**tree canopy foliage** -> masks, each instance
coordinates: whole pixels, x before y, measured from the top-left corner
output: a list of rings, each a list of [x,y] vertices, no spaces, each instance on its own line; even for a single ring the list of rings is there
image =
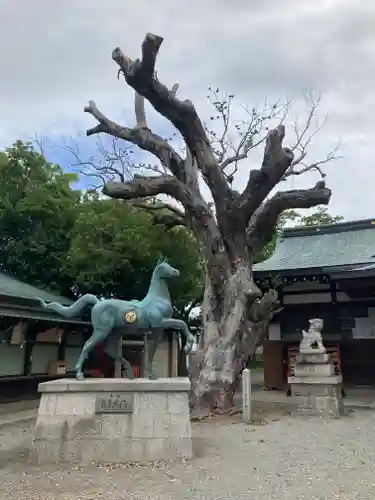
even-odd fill
[[[32,144],[17,141],[13,146],[0,153],[0,174],[1,178],[0,191],[0,264],[2,269],[20,279],[33,284],[68,293],[71,284],[62,271],[66,254],[69,249],[70,237],[75,221],[81,193],[70,186],[77,179],[76,175],[64,172],[59,166],[49,163],[43,155],[35,150]]]
[[[75,283],[81,293],[92,293],[107,297],[114,296],[126,299],[141,299],[146,294],[154,266],[160,254],[167,256],[171,263],[181,271],[180,279],[170,282],[171,292],[176,306],[181,313],[186,306],[201,298],[203,291],[203,268],[195,238],[184,228],[175,228],[171,231],[165,231],[165,227],[154,224],[151,216],[121,200],[101,199],[96,195],[90,195],[83,199],[74,229],[70,248],[67,254],[64,272],[75,279]]]
[[[185,228],[176,228],[167,232],[163,226],[155,225],[151,215],[119,200],[104,199],[94,195],[84,195],[72,186],[78,179],[76,175],[64,172],[60,167],[51,163],[29,143],[18,142],[0,154],[0,174],[2,181],[0,188],[0,227],[1,269],[21,280],[74,298],[79,294],[88,292],[107,297],[140,298],[146,294],[151,274],[158,256],[162,254],[170,259],[171,263],[181,270],[181,278],[170,285],[174,301],[179,312],[183,314],[187,307],[202,297],[203,269],[197,242]]]

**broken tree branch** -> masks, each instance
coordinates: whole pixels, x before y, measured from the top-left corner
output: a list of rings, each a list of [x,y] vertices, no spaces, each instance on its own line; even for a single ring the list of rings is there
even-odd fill
[[[136,91],[135,92],[135,110],[136,124],[137,128],[148,128],[145,109],[145,98]],[[172,95],[176,95],[179,87],[179,83],[175,83],[172,87],[171,91],[170,91]]]
[[[183,137],[187,146],[196,160],[198,167],[211,191],[214,199],[218,202],[219,206],[230,203],[232,198],[232,193],[223,173],[218,164],[203,125],[192,102],[188,100],[181,101],[164,85],[158,79],[155,72],[156,56],[164,39],[148,32],[142,45],[142,59],[132,60],[123,53],[119,47],[112,52],[112,58],[118,65],[126,81],[134,90],[147,99],[156,110],[173,124]]]
[[[262,205],[253,215],[248,226],[246,234],[247,245],[252,256],[256,256],[271,239],[280,215],[286,210],[293,209],[310,208],[319,205],[328,205],[331,195],[331,190],[327,188],[324,181],[319,181],[313,188],[304,190],[292,190],[280,191]]]
[[[136,145],[142,149],[151,153],[158,158],[164,167],[166,168],[178,178],[183,166],[183,160],[171,146],[161,137],[153,133],[147,128],[141,128],[137,127],[133,128],[124,127],[111,120],[100,111],[94,101],[89,101],[89,105],[84,108],[85,112],[91,114],[99,123],[97,126],[87,130],[85,135],[89,136],[100,133],[104,133],[132,143]]]
[[[148,128],[146,117],[144,98],[137,92],[135,92],[135,100],[134,104],[135,110],[136,124],[137,128]]]
[[[279,312],[282,308],[280,303],[278,299],[278,294],[276,290],[271,289],[264,294],[261,298],[256,300],[252,306],[249,311],[249,318],[253,321],[257,323],[265,321],[269,321],[275,313]]]

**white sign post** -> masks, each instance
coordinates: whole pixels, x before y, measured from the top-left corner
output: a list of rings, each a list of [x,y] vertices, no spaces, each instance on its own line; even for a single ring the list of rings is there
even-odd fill
[[[243,421],[246,423],[250,423],[252,414],[251,403],[251,370],[245,368],[242,372],[242,411]]]

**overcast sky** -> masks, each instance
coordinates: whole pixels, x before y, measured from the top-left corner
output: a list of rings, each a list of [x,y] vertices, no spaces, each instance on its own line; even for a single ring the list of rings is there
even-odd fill
[[[343,159],[327,167],[327,181],[333,192],[330,211],[352,219],[375,216],[375,143],[373,137],[375,130],[375,0],[317,0],[313,2],[290,0],[221,0],[180,2],[169,0],[150,1],[106,0],[101,2],[90,0],[0,0],[0,146],[7,146],[19,138],[29,138],[35,134],[48,137],[56,143],[64,137],[76,136],[84,150],[92,150],[94,139],[84,137],[85,130],[94,124],[93,119],[83,113],[83,106],[92,98],[106,114],[133,126],[132,105],[132,91],[116,78],[116,67],[111,59],[111,52],[118,45],[132,58],[138,57],[142,40],[148,30],[165,38],[158,62],[158,75],[168,86],[179,81],[182,95],[193,100],[203,116],[206,111],[204,100],[209,85],[215,85],[226,91],[235,93],[238,101],[252,107],[261,104],[267,96],[271,100],[297,99],[308,89],[323,93],[322,114],[329,113],[330,119],[324,131],[314,142],[310,151],[311,159],[320,159],[335,142],[340,140]],[[293,187],[307,187],[317,180],[310,176],[290,183]],[[166,124],[151,116],[151,122],[156,133],[167,130]],[[239,186],[247,176],[245,165],[236,181]],[[60,160],[67,166],[68,159],[64,154]]]

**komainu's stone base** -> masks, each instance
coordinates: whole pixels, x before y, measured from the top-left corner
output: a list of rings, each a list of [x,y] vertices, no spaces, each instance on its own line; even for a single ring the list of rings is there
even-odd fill
[[[291,389],[291,394],[296,405],[298,412],[307,415],[337,418],[344,414],[344,407],[342,399],[342,380],[341,376],[335,376],[333,366],[329,361],[328,356],[325,352],[314,349],[309,349],[300,352],[296,357],[295,376],[287,378]]]
[[[344,407],[342,399],[341,386],[341,377],[328,377],[324,378],[302,377],[289,377],[288,381],[291,387],[291,393],[297,409],[299,413],[311,416],[318,416],[334,418],[338,418],[344,414]]]
[[[189,379],[179,378],[150,380],[146,379],[91,379],[83,381],[64,379],[39,384],[39,390],[42,394],[35,428],[30,456],[31,461],[38,464],[63,462],[87,464],[93,462],[142,462],[192,457],[192,446],[188,396],[190,385]]]

